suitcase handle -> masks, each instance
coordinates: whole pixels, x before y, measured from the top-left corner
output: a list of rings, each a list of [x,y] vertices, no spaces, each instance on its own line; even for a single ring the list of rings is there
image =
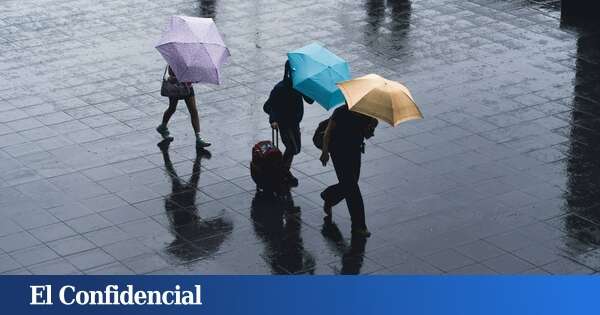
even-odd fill
[[[277,147],[275,148],[279,148],[279,130],[276,128],[272,128],[272,143]]]

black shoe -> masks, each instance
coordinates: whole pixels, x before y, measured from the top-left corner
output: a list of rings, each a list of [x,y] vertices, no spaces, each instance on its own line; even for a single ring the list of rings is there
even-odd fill
[[[367,238],[371,236],[371,233],[367,230],[369,229],[363,228],[365,229],[352,229],[352,234],[353,236]]]
[[[196,140],[196,146],[199,148],[205,148],[211,146],[211,143],[205,140],[200,137],[197,137]]]
[[[332,216],[332,205],[327,200],[325,195],[325,191],[324,191],[320,193],[320,196],[323,200],[324,201],[323,210],[326,216],[326,218],[329,218],[329,220]]]

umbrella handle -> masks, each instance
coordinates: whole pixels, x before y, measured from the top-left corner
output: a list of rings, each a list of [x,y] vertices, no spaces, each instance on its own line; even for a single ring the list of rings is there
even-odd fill
[[[272,128],[272,142],[278,149],[279,147],[279,130],[276,128]]]

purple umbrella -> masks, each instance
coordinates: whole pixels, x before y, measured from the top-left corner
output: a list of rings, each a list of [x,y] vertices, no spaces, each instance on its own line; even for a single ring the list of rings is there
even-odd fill
[[[214,22],[211,18],[202,18],[183,16],[172,16],[167,27],[158,43],[155,47],[167,62],[180,82],[204,82],[216,84],[220,84],[220,68],[227,60],[230,54],[223,41]]]

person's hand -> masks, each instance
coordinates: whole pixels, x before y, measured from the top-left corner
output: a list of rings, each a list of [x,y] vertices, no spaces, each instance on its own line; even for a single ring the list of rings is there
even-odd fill
[[[325,152],[322,152],[321,156],[320,157],[320,161],[321,161],[323,166],[326,166],[329,159],[329,154]]]
[[[279,126],[277,122],[272,122],[271,125],[272,129],[279,129]]]

